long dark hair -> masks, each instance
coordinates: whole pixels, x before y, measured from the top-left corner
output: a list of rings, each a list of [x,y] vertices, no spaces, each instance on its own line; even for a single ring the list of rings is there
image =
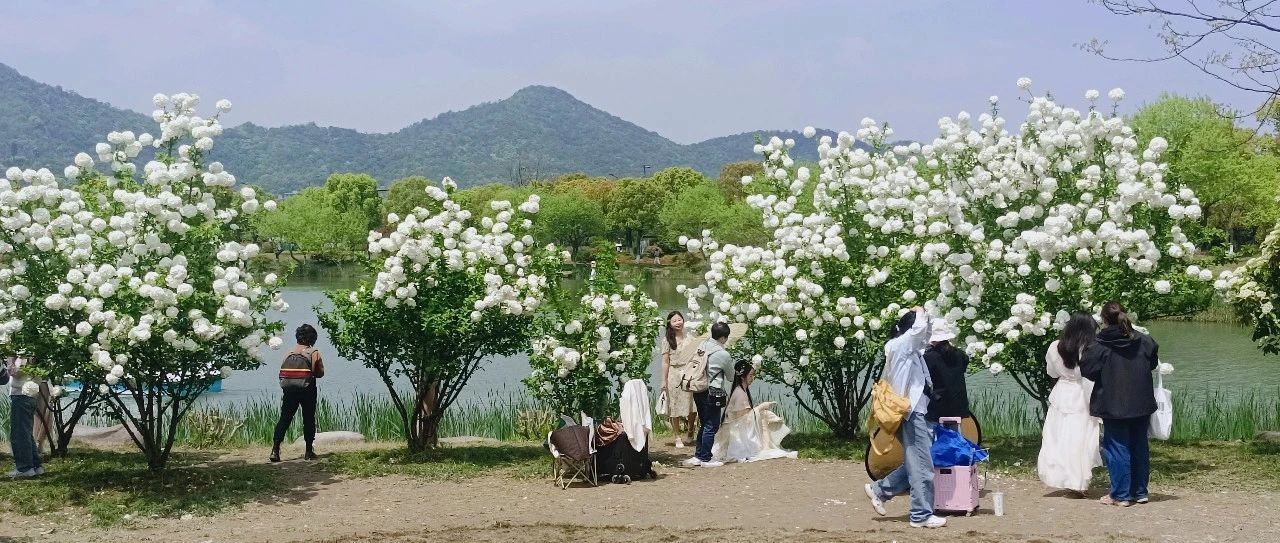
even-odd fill
[[[746,393],[749,405],[754,408],[754,403],[752,399],[749,387],[744,384],[744,380],[754,369],[752,362],[748,360],[739,360],[734,367],[734,374],[733,383],[731,391],[736,391],[739,387]]]
[[[677,349],[677,341],[676,332],[671,325],[671,319],[676,316],[680,316],[683,321],[684,317],[680,311],[671,311],[667,316],[665,321],[666,339],[671,350]]]
[[[1133,338],[1135,330],[1124,306],[1115,301],[1110,301],[1103,305],[1101,312],[1101,316],[1104,323],[1111,326],[1118,326],[1125,335]]]
[[[1090,314],[1078,311],[1072,313],[1062,332],[1058,342],[1057,349],[1065,367],[1069,369],[1075,368],[1079,364],[1081,350],[1094,341],[1097,331],[1097,323]]]
[[[915,323],[917,316],[916,311],[909,311],[902,315],[895,325],[891,332],[891,339],[899,337],[908,331]]]

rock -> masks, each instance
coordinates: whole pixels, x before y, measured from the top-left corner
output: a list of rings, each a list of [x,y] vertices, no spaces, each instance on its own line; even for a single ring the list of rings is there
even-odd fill
[[[504,443],[500,440],[492,438],[472,436],[456,436],[458,437],[440,438],[439,440],[440,444],[454,446],[502,446]]]
[[[1270,443],[1280,443],[1280,432],[1276,431],[1260,431],[1255,436],[1255,440]]]
[[[134,445],[133,441],[124,425],[116,425],[108,427],[96,427],[84,425],[77,425],[72,434],[71,442],[94,448],[114,448]]]
[[[361,434],[357,432],[343,431],[334,431],[330,432],[321,432],[316,434],[314,444],[317,445],[332,445],[341,444],[364,443],[366,438]],[[300,437],[295,443],[300,444],[304,443],[304,439]]]

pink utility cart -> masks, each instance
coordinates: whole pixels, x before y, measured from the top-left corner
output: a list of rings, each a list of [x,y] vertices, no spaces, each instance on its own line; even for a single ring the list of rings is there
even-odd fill
[[[977,464],[972,465],[935,468],[933,484],[934,488],[934,507],[935,511],[962,513],[969,516],[977,512],[979,505],[979,482]],[[939,418],[939,424],[960,426],[961,418],[947,417]]]

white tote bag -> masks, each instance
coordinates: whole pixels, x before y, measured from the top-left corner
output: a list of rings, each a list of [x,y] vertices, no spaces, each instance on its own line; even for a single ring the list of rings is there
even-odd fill
[[[1171,394],[1169,390],[1163,387],[1162,373],[1158,372],[1154,393],[1157,408],[1155,413],[1151,415],[1149,425],[1149,437],[1159,440],[1166,440],[1170,438],[1173,421],[1173,408]]]

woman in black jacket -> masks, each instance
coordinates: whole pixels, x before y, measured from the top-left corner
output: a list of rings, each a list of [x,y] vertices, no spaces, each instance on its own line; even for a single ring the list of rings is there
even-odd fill
[[[1090,415],[1101,418],[1104,422],[1102,452],[1110,475],[1111,489],[1100,501],[1109,505],[1129,506],[1132,501],[1147,503],[1150,465],[1148,435],[1150,417],[1156,410],[1152,372],[1158,366],[1158,345],[1151,337],[1135,330],[1123,306],[1117,302],[1109,302],[1103,306],[1101,314],[1104,327],[1097,335],[1096,342],[1088,348],[1081,366],[1082,376],[1095,382],[1090,401]]]
[[[937,423],[940,418],[947,417],[965,418],[970,416],[969,405],[965,377],[969,361],[967,355],[961,350],[956,348],[951,342],[957,335],[952,324],[939,319],[933,326],[930,341],[931,345],[925,352],[923,356],[930,375],[931,385],[929,390],[930,400],[925,417],[927,422]]]

